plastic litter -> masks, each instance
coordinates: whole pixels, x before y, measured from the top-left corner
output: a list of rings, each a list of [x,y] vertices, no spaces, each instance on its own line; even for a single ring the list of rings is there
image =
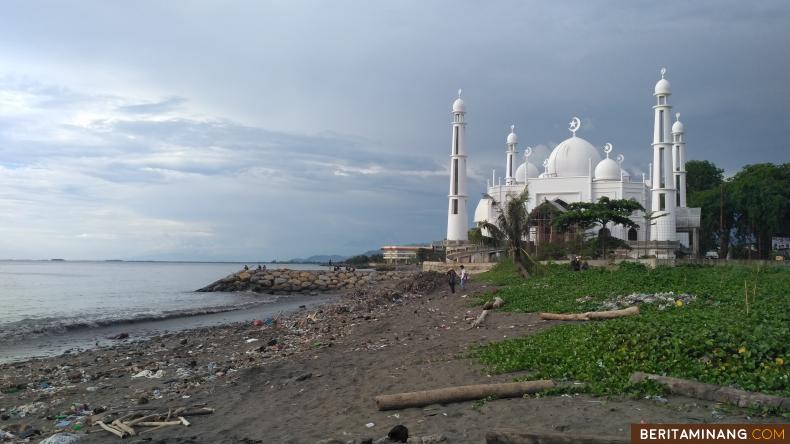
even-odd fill
[[[67,433],[57,433],[39,442],[39,444],[71,444],[77,442],[81,437],[78,435]],[[0,437],[2,437],[1,433]]]
[[[155,372],[150,371],[152,370],[144,370],[136,374],[132,375],[132,378],[137,378],[141,377],[150,378],[162,378],[165,374],[164,370],[158,370]]]

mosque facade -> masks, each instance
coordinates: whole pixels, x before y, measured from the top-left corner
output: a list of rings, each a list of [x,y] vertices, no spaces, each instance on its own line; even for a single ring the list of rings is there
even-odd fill
[[[631,199],[641,204],[646,210],[635,212],[631,217],[640,227],[630,229],[617,225],[608,225],[611,235],[638,247],[632,255],[652,254],[660,258],[673,258],[678,250],[698,255],[697,241],[701,209],[686,207],[686,154],[684,126],[677,112],[674,124],[671,120],[672,107],[669,103],[671,88],[664,68],[654,90],[654,128],[652,136],[650,174],[635,178],[622,167],[624,155],[615,155],[612,143],[605,143],[599,148],[576,134],[581,128],[581,120],[574,116],[569,125],[570,136],[555,147],[539,169],[530,159],[533,150],[527,146],[519,156],[519,141],[513,125],[505,141],[505,164],[504,175],[499,177],[494,173],[475,209],[473,221],[496,223],[498,209],[493,200],[503,203],[511,196],[519,195],[527,186],[529,197],[526,210],[530,211],[545,202],[551,202],[558,208],[574,202],[594,202],[603,197],[611,199]],[[447,241],[461,243],[467,240],[468,221],[467,216],[466,168],[465,119],[466,107],[459,94],[452,106],[452,131]],[[533,231],[529,240],[537,243],[538,239]],[[596,227],[588,232],[593,235],[602,227]]]

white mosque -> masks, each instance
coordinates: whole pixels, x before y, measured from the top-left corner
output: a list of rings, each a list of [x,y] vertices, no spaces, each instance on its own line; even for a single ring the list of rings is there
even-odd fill
[[[526,185],[529,193],[528,212],[545,202],[551,202],[561,209],[564,204],[576,202],[594,202],[603,197],[614,199],[633,199],[647,209],[647,214],[636,212],[631,216],[640,228],[627,230],[621,226],[608,226],[612,235],[639,247],[641,252],[632,255],[649,253],[661,258],[672,258],[680,247],[697,255],[700,209],[686,207],[685,136],[679,113],[675,115],[676,121],[671,125],[671,108],[668,99],[671,94],[670,83],[665,79],[666,69],[661,69],[661,79],[655,84],[654,125],[652,148],[652,160],[649,177],[633,178],[622,166],[624,157],[621,153],[612,159],[613,144],[604,143],[601,150],[585,139],[576,135],[581,127],[581,120],[574,116],[569,127],[571,136],[557,145],[543,164],[543,172],[530,161],[532,150],[529,146],[524,150],[522,163],[518,164],[518,139],[513,125],[506,139],[506,160],[504,177],[497,177],[495,172],[475,210],[474,221],[496,223],[497,210],[492,203],[492,198],[504,203],[510,196],[520,194]],[[452,106],[452,133],[447,241],[451,244],[467,241],[468,219],[467,212],[465,122],[465,104],[459,95]],[[538,242],[534,232],[529,239]]]

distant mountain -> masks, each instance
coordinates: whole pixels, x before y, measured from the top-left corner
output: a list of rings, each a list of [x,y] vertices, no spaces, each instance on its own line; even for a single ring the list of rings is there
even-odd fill
[[[288,261],[290,263],[328,263],[330,260],[334,263],[343,261],[348,257],[339,255],[315,255],[305,258],[295,258]]]

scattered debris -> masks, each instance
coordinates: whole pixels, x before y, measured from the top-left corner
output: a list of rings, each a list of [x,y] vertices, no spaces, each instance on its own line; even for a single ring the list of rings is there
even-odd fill
[[[540,313],[540,318],[544,320],[571,320],[584,321],[615,318],[635,315],[639,314],[639,306],[633,306],[621,310],[617,310],[577,313]]]
[[[409,435],[408,428],[402,425],[397,425],[391,429],[387,436],[390,440],[401,443],[407,443]]]
[[[652,294],[646,293],[634,293],[623,296],[619,296],[611,300],[602,303],[599,307],[600,310],[610,310],[637,305],[659,303],[658,308],[662,310],[668,308],[686,305],[696,300],[696,296],[685,293],[677,295],[671,292],[661,292]],[[577,298],[577,302],[581,302]]]

